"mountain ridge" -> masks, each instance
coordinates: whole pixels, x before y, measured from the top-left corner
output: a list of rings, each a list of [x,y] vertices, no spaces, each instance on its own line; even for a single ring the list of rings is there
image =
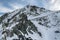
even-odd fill
[[[32,39],[30,40],[59,40],[60,38],[59,34],[60,35],[59,31],[60,33],[59,29],[60,31],[60,26],[59,28],[60,24],[60,18],[59,20],[60,15],[59,17],[60,13],[58,10],[58,12],[54,12],[49,10],[44,9],[46,8],[41,8],[34,5],[35,6],[31,5],[33,6],[29,5],[27,5],[27,6],[21,9],[18,9],[12,12],[6,13],[2,16],[0,18],[0,24],[1,34],[0,32],[1,38],[0,39],[3,40],[8,40],[19,39],[19,35],[24,36],[22,37],[23,39],[22,40],[27,40],[28,37],[28,40]],[[59,32],[56,32],[57,31]],[[57,35],[57,33],[58,33],[58,34]],[[59,37],[58,38],[58,36],[59,36]],[[24,38],[25,38],[26,39],[24,39]],[[30,39],[29,39],[29,38],[30,38]]]

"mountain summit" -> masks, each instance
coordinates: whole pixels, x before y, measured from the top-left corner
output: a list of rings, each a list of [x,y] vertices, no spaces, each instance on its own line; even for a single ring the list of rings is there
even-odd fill
[[[21,9],[18,9],[12,12],[6,13],[0,17],[0,40],[60,40],[60,12],[58,11],[54,12],[50,10],[48,10],[42,7],[38,7],[33,5],[28,5],[23,8]]]

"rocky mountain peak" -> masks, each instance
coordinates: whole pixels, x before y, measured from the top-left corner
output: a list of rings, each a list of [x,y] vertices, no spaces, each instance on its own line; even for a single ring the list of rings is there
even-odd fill
[[[6,13],[0,17],[0,29],[1,33],[0,34],[1,38],[0,39],[3,40],[16,40],[16,39],[20,40],[20,38],[23,38],[21,40],[28,40],[26,39],[30,40],[59,40],[60,38],[59,34],[60,36],[60,30],[59,32],[60,28],[59,25],[60,27],[60,17],[59,19],[60,15],[60,12],[54,12],[50,10],[48,10],[42,7],[38,7],[34,5],[28,5],[23,8],[21,9],[18,9],[12,12]],[[59,36],[59,37],[58,38],[58,36]],[[25,39],[24,39],[24,38],[25,38]]]

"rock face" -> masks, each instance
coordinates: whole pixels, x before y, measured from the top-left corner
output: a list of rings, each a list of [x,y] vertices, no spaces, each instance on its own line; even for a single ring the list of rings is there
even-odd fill
[[[0,40],[60,40],[60,11],[56,11],[54,12],[50,10],[48,10],[44,8],[40,7],[42,8],[36,6],[28,5],[23,8],[21,9],[18,9],[12,12],[6,13],[0,17]]]

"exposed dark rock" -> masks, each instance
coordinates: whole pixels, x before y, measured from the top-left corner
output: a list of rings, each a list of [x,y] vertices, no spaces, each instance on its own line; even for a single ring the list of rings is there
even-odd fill
[[[55,33],[60,33],[60,31],[55,31]]]

